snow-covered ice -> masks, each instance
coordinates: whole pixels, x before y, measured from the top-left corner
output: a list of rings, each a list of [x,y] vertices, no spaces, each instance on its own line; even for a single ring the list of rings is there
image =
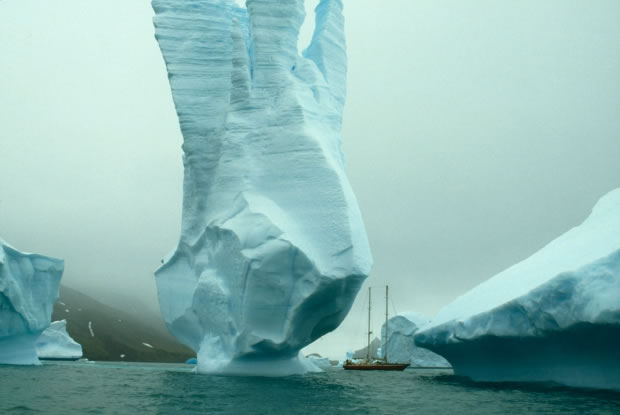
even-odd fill
[[[303,0],[247,0],[247,8],[237,6],[233,0],[153,0],[155,32],[167,67],[173,97],[184,140],[184,190],[182,228],[179,244],[156,272],[161,309],[171,333],[197,352],[199,372],[283,374],[312,370],[298,354],[303,347],[336,328],[345,317],[373,262],[359,208],[345,173],[341,142],[342,116],[345,98],[346,60],[342,0],[322,0],[316,10],[316,28],[312,42],[301,56],[297,49],[298,32],[305,17]]]
[[[50,326],[40,335],[36,342],[36,348],[38,357],[42,359],[77,359],[81,358],[83,354],[81,345],[71,338],[66,329],[67,320],[53,321]]]
[[[0,238],[0,364],[39,364],[35,344],[37,339],[50,324],[53,305],[58,296],[59,285],[65,265],[62,260],[35,254],[21,252],[16,249]]]
[[[387,349],[387,357],[389,362],[394,363],[409,363],[411,367],[450,367],[450,364],[441,356],[429,350],[419,347],[415,345],[414,336],[416,332],[422,329],[430,323],[430,319],[422,314],[414,312],[404,312],[390,318],[388,322],[388,331],[387,348],[384,343],[383,349]],[[384,323],[381,330],[383,340],[385,338],[386,324]]]
[[[620,389],[620,189],[616,189],[601,198],[585,221],[550,243],[532,256],[502,272],[476,287],[443,309],[429,326],[415,335],[415,342],[442,355],[452,364],[456,373],[478,380],[501,381],[551,381],[573,386]]]

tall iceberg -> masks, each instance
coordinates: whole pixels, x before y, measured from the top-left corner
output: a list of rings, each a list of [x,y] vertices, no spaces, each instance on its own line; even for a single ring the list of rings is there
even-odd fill
[[[416,343],[445,357],[453,366],[455,373],[483,381],[550,381],[572,386],[615,389],[620,389],[620,189],[616,189],[601,199],[584,222],[553,241],[532,256],[502,272],[476,287],[440,311],[434,321],[415,336]]]
[[[19,251],[0,238],[0,364],[39,364],[35,344],[37,339],[50,324],[53,309],[53,305],[57,298],[60,282],[64,268],[64,261],[35,254],[24,253]]]
[[[322,0],[316,9],[316,28],[311,44],[300,56],[297,49],[298,34],[305,16],[303,0],[247,0],[247,7],[239,7],[231,0],[153,0],[155,33],[166,63],[171,89],[184,140],[184,192],[181,241],[156,272],[161,309],[171,333],[197,352],[199,372],[282,374],[308,371],[299,355],[300,349],[337,327],[345,317],[373,262],[358,205],[346,176],[341,145],[342,116],[345,98],[346,59],[341,0]]]

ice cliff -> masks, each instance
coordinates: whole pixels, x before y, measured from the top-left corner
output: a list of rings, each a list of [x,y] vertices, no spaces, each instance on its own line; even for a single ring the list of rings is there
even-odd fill
[[[67,320],[53,321],[50,326],[44,330],[36,342],[37,355],[41,359],[74,360],[78,359],[82,357],[82,349],[81,345],[71,338],[66,329]]]
[[[39,364],[34,343],[40,335],[50,324],[53,305],[58,295],[60,281],[64,268],[64,264],[62,260],[39,255],[20,252],[0,238],[0,364]]]
[[[369,273],[372,261],[365,230],[354,194],[345,174],[341,143],[342,115],[345,97],[346,58],[341,0],[322,0],[317,7],[315,32],[310,46],[300,55],[297,48],[298,33],[305,16],[303,0],[247,0],[247,7],[237,7],[232,0],[153,0],[155,33],[167,67],[172,94],[184,139],[184,197],[180,242],[156,272],[161,309],[171,333],[197,352],[199,372],[278,374],[298,373],[308,370],[299,354],[300,349],[337,327],[345,317],[364,279]]]
[[[425,328],[415,336],[416,343],[445,357],[453,366],[456,374],[468,376],[475,380],[492,381],[550,381],[573,386],[620,389],[620,188],[601,198],[585,221],[550,243],[532,256],[484,282],[443,309],[429,327]]]
[[[384,344],[382,348],[387,352],[387,358],[390,363],[410,363],[410,367],[450,367],[450,364],[442,357],[428,350],[415,345],[414,334],[430,323],[430,319],[420,313],[410,312],[404,312],[393,317],[388,320],[388,331],[387,346]],[[381,329],[382,339],[385,339],[386,325],[384,322]]]

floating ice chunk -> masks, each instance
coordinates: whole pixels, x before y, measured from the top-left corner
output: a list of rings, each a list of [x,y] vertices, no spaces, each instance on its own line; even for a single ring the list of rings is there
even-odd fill
[[[573,386],[620,389],[620,189],[616,189],[602,198],[584,222],[553,241],[533,255],[481,284],[440,311],[433,323],[416,334],[415,342],[442,355],[452,364],[456,373],[478,380],[501,381],[552,381]]]
[[[36,340],[50,324],[53,305],[58,295],[59,286],[65,263],[61,260],[34,254],[24,253],[17,250],[0,238],[0,364],[39,364],[35,347]]]
[[[322,0],[316,10],[316,29],[312,42],[301,57],[297,50],[297,36],[305,14],[303,0],[248,0],[246,8],[238,8],[232,0],[204,0],[188,2],[173,0],[154,0],[156,36],[165,60],[183,138],[185,178],[181,237],[175,251],[165,258],[156,275],[162,313],[172,334],[198,353],[198,371],[205,372],[284,374],[310,370],[298,354],[302,348],[337,327],[345,317],[364,279],[369,274],[372,261],[365,230],[354,194],[345,175],[341,143],[342,114],[345,96],[346,60],[341,0]]]
[[[83,355],[81,345],[71,338],[66,329],[66,320],[54,321],[47,329],[46,328],[36,342],[37,355],[41,359],[78,360]]]

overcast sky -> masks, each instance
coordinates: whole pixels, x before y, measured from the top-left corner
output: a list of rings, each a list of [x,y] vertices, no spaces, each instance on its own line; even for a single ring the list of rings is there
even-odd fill
[[[348,174],[359,201],[376,263],[368,283],[376,288],[377,320],[382,309],[382,285],[390,283],[396,311],[418,311],[433,316],[441,307],[494,274],[523,259],[586,218],[595,201],[620,184],[620,1],[493,1],[344,0],[349,61],[348,90],[343,135]],[[153,271],[177,242],[180,228],[182,185],[181,136],[160,51],[154,39],[150,0],[0,0],[0,235],[19,249],[66,259],[64,283],[110,302],[122,298],[123,302],[157,309]],[[365,317],[362,292],[342,328],[306,349],[334,355],[364,344]],[[299,43],[305,47],[311,34],[315,1],[307,1],[308,17]]]

